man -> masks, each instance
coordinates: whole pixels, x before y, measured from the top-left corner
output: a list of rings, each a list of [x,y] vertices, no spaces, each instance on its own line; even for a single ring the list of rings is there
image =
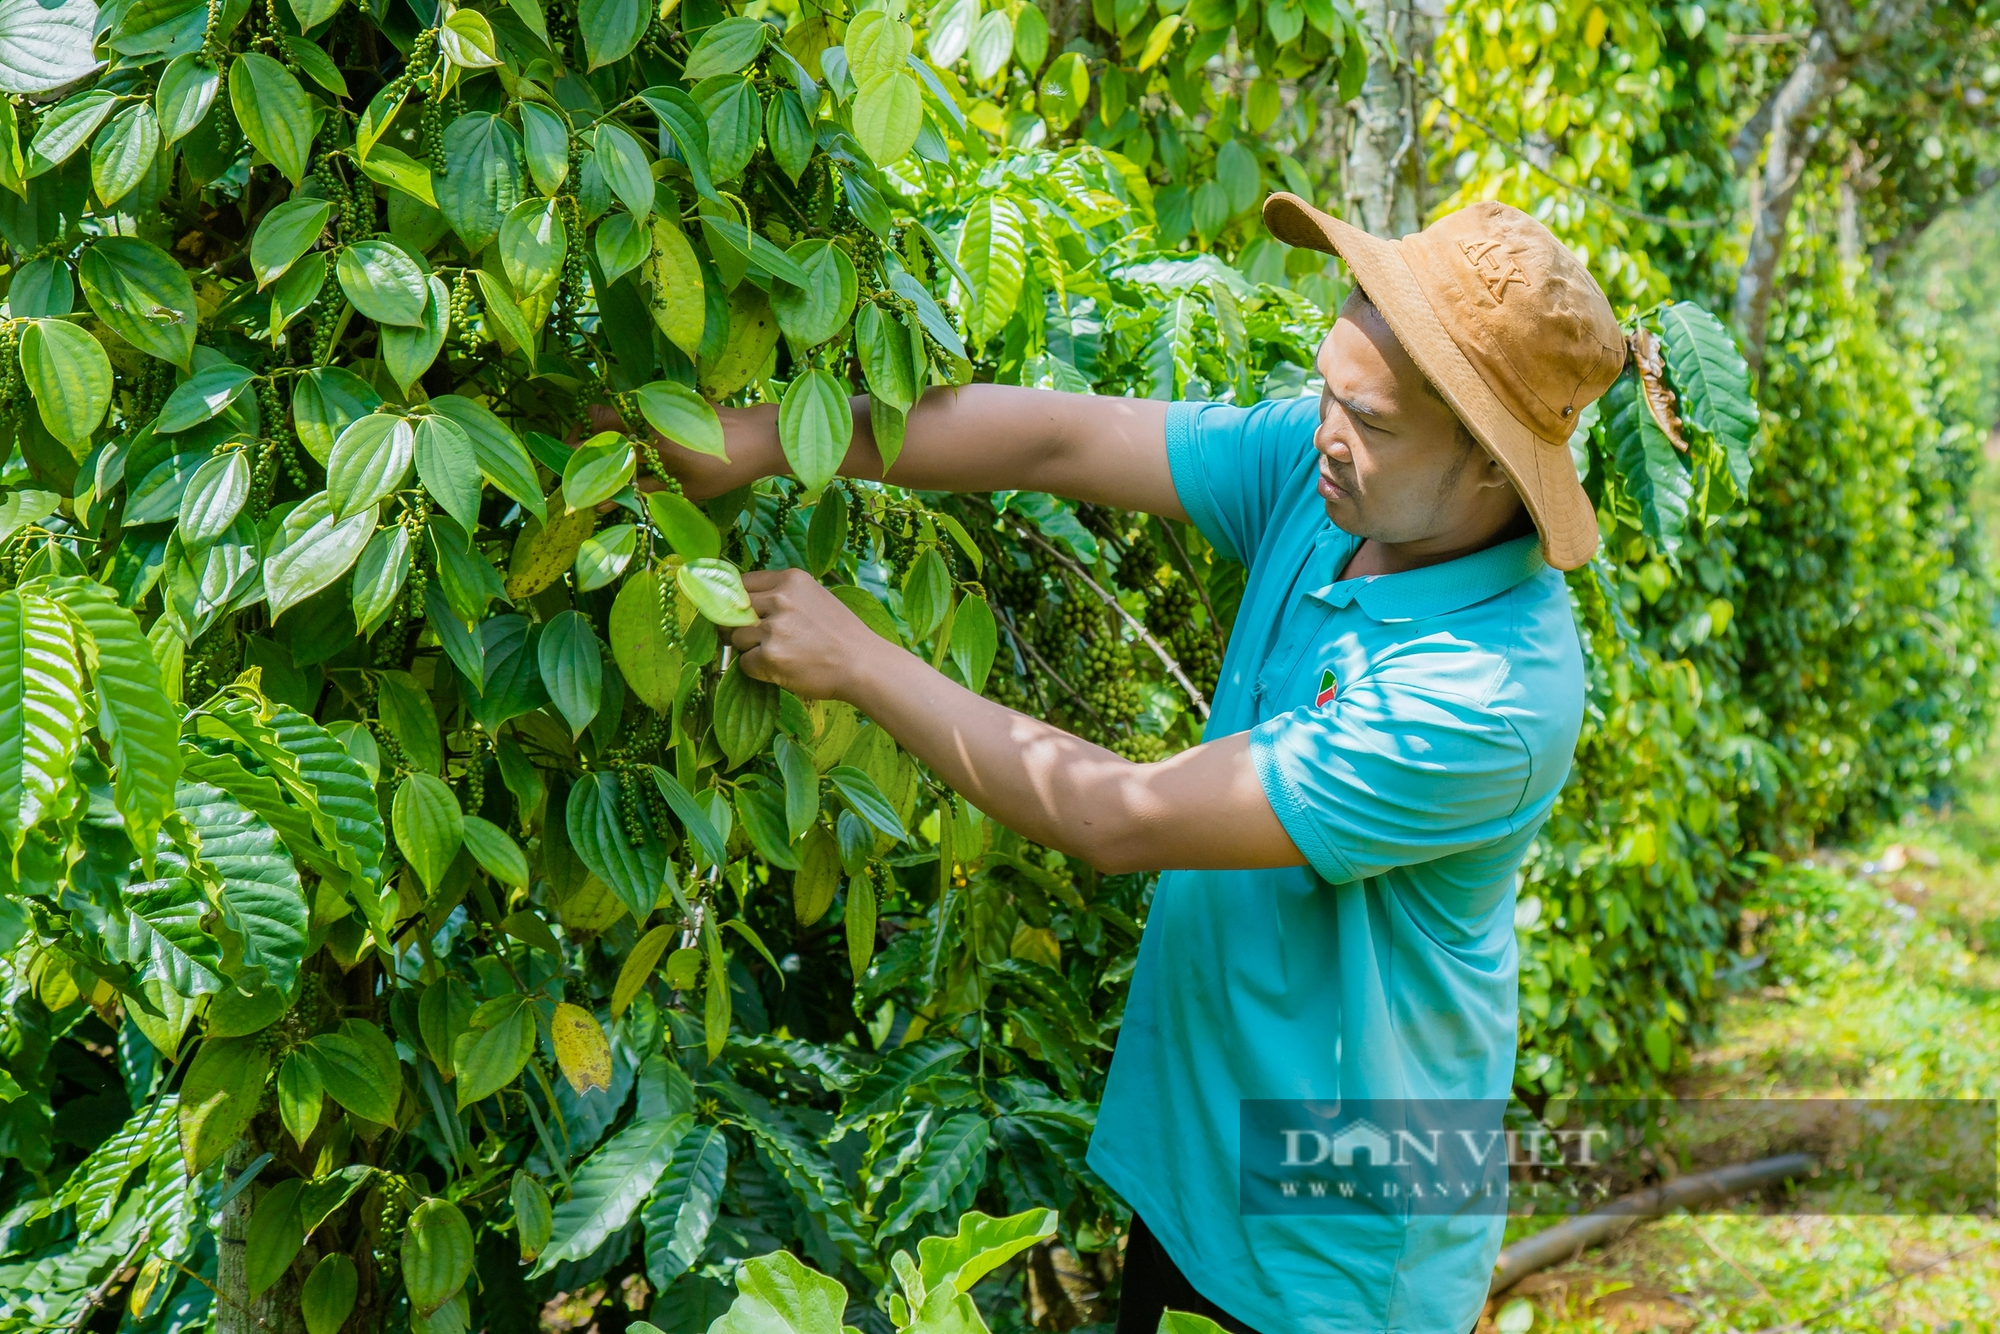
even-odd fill
[[[1471,206],[1400,242],[1380,241],[1281,193],[1264,210],[1278,239],[1343,256],[1358,286],[1317,355],[1323,394],[1249,407],[1094,398],[987,385],[931,393],[913,414],[891,480],[913,489],[1032,489],[1195,523],[1219,551],[1247,563],[1249,577],[1203,745],[1156,764],[1138,764],[974,695],[876,635],[801,571],[747,575],[759,623],[733,633],[744,671],[808,697],[851,701],[979,808],[1028,837],[1114,872],[1162,869],[1088,1161],[1137,1211],[1126,1253],[1120,1334],[1152,1333],[1162,1309],[1197,1310],[1233,1330],[1465,1332],[1483,1302],[1503,1220],[1495,1214],[1246,1215],[1239,1204],[1239,1114],[1248,1099],[1506,1099],[1514,1070],[1516,1012],[1515,871],[1568,774],[1585,692],[1579,646],[1561,574],[1595,551],[1598,527],[1565,445],[1579,415],[1620,373],[1625,346],[1609,303],[1575,257],[1527,214],[1493,203]],[[726,414],[730,464],[675,449],[673,466],[698,498],[784,469],[771,407]],[[881,476],[861,403],[847,473]]]

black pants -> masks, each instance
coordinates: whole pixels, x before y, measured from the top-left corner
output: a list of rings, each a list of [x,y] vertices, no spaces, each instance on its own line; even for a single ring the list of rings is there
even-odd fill
[[[1140,1218],[1134,1215],[1124,1254],[1123,1277],[1116,1334],[1156,1334],[1163,1313],[1168,1310],[1194,1313],[1209,1318],[1234,1334],[1258,1334],[1252,1327],[1234,1318],[1199,1293],[1177,1266]]]

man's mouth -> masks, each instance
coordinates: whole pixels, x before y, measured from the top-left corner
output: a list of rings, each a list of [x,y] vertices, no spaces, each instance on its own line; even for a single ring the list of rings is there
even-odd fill
[[[1349,488],[1343,485],[1323,462],[1318,470],[1318,478],[1317,489],[1323,500],[1330,502],[1348,498],[1350,493]]]

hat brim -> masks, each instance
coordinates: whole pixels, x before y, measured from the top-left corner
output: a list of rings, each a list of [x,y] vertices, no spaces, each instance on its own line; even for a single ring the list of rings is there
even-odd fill
[[[1268,197],[1262,215],[1271,234],[1286,244],[1334,254],[1346,262],[1355,279],[1411,359],[1511,479],[1538,528],[1547,562],[1558,569],[1571,570],[1588,562],[1600,543],[1596,514],[1580,482],[1566,443],[1546,441],[1518,420],[1486,383],[1457,345],[1412,270],[1399,243],[1374,236],[1311,206],[1295,195],[1280,192]]]

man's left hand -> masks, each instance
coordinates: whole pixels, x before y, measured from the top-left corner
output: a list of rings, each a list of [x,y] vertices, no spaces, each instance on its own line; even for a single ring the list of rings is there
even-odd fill
[[[803,699],[846,698],[849,685],[870,655],[887,644],[823,586],[801,570],[747,572],[742,578],[760,622],[731,631],[730,642],[739,654],[744,673],[782,687]]]

